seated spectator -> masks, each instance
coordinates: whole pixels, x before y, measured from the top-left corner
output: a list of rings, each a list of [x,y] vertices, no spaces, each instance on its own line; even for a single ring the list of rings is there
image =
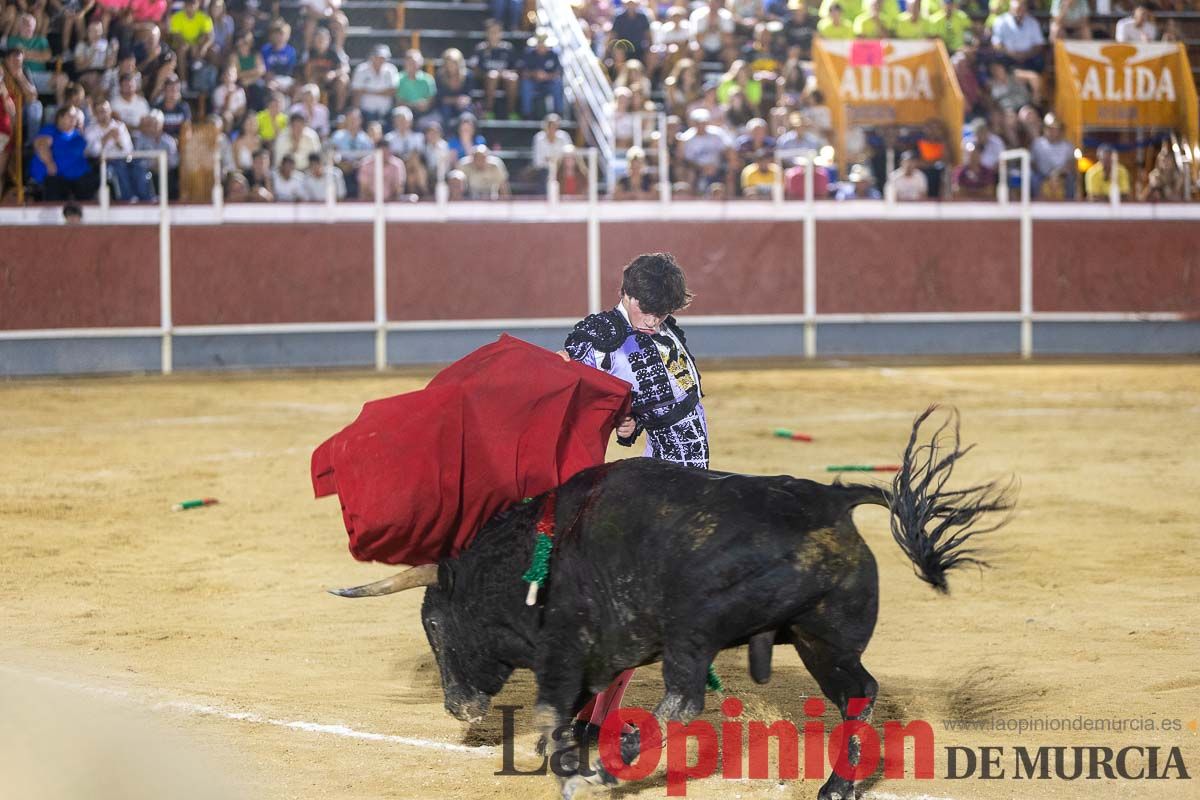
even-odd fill
[[[863,164],[855,164],[850,167],[847,181],[837,185],[835,192],[835,200],[840,201],[869,199],[874,200],[882,199],[882,196],[874,184],[874,178],[869,167]]]
[[[293,166],[297,164],[307,164],[309,155],[321,152],[321,140],[315,130],[307,125],[306,119],[302,113],[297,112],[290,115],[287,126],[280,132],[274,141],[274,160],[276,164],[281,164],[284,156],[292,156]]]
[[[232,143],[232,161],[235,168],[244,173],[249,173],[252,167],[254,155],[266,146],[259,135],[257,119],[253,114],[247,114],[243,120],[241,127]]]
[[[675,64],[670,75],[663,82],[663,88],[666,110],[670,113],[685,113],[688,105],[699,100],[702,93],[702,81],[698,63],[689,58],[681,58]]]
[[[734,17],[723,0],[709,0],[692,11],[690,18],[690,27],[694,45],[702,54],[702,60],[715,61],[726,61],[725,56],[733,54],[736,25]]]
[[[855,38],[853,23],[843,18],[843,4],[838,1],[829,6],[829,13],[820,20],[817,25],[817,35],[821,38],[834,40]]]
[[[43,116],[43,106],[39,99],[38,92],[32,78],[32,74],[24,63],[24,51],[18,47],[5,51],[3,59],[3,73],[8,93],[14,104],[14,114],[18,98],[22,103],[25,129],[35,130],[40,128]]]
[[[895,38],[908,40],[930,38],[935,35],[931,28],[928,17],[923,16],[922,2],[908,2],[905,11],[896,17],[893,24],[893,34]]]
[[[780,167],[774,160],[772,151],[765,149],[760,149],[751,153],[752,161],[743,168],[740,175],[740,180],[743,196],[761,198],[770,196],[777,181],[782,183],[782,175]]]
[[[753,116],[757,116],[763,97],[763,91],[762,82],[753,77],[747,64],[741,60],[735,60],[731,65],[729,70],[722,77],[717,92],[717,101],[725,106],[731,103],[730,96],[734,90],[740,90],[749,108],[753,112]]]
[[[532,165],[534,169],[542,171],[543,176],[551,163],[559,161],[564,149],[573,146],[570,136],[560,128],[561,120],[557,114],[548,114],[543,121],[543,129],[534,135],[533,144]]]
[[[818,22],[818,17],[810,12],[807,0],[787,0],[788,15],[783,21],[783,33],[784,39],[789,48],[798,47],[800,59],[807,60],[811,58],[812,41],[817,34]]]
[[[1115,170],[1118,191],[1122,199],[1128,199],[1131,192],[1131,186],[1129,172],[1120,162],[1113,147],[1108,144],[1101,144],[1097,149],[1097,160],[1085,173],[1084,182],[1087,199],[1092,201],[1109,202]]]
[[[339,49],[344,46],[348,18],[342,10],[342,0],[303,0],[302,4],[303,22],[303,47],[306,51],[311,47],[318,30],[328,30],[336,42]],[[318,28],[318,23],[324,23],[323,27]]]
[[[332,135],[330,141],[332,147],[342,160],[356,163],[360,159],[369,154],[373,150],[374,145],[362,126],[363,116],[359,110],[353,108],[344,115],[339,128]]]
[[[627,87],[622,86],[614,88],[614,96],[612,112],[612,121],[615,146],[619,149],[627,148],[634,143],[639,123],[638,117],[634,112],[632,102],[633,92]]]
[[[116,184],[118,198],[127,201],[134,199],[134,181],[131,172],[131,164],[125,159],[133,150],[132,139],[127,128],[121,121],[114,118],[108,101],[100,100],[94,107],[95,119],[84,131],[86,143],[85,154],[88,158],[99,159],[102,155],[108,159],[108,172]]]
[[[208,60],[220,69],[224,68],[228,63],[230,57],[234,50],[236,27],[233,17],[229,14],[225,0],[210,0],[208,11],[212,24],[212,44],[208,54]]]
[[[139,74],[135,72],[122,75],[119,80],[119,94],[111,99],[111,107],[114,114],[132,130],[139,129],[142,118],[151,110],[149,104],[145,98],[138,90]]]
[[[470,155],[458,161],[458,170],[464,175],[466,199],[481,200],[509,197],[508,173],[503,161],[498,157],[492,154],[486,145],[481,144],[472,148]]]
[[[380,141],[373,154],[362,160],[357,171],[357,182],[360,199],[371,201],[375,200],[376,163],[377,153],[382,153],[383,163],[383,186],[382,199],[386,202],[399,199],[406,193],[406,169],[403,161],[390,153],[386,141]]]
[[[406,160],[410,153],[422,150],[424,143],[424,137],[413,129],[413,116],[410,108],[403,106],[399,106],[392,111],[391,120],[391,126],[392,130],[385,135],[385,139],[392,154]]]
[[[988,121],[982,118],[978,118],[969,124],[964,131],[964,141],[973,141],[978,145],[980,158],[982,165],[993,172],[997,170],[1001,154],[1006,148],[1004,140],[991,131]]]
[[[448,141],[449,148],[453,151],[457,159],[465,158],[474,146],[487,144],[485,138],[476,131],[476,118],[471,114],[465,113],[458,120],[455,134]]]
[[[710,123],[710,115],[706,109],[695,109],[690,116],[691,127],[679,136],[677,146],[680,150],[681,160],[688,173],[687,180],[700,194],[704,194],[712,184],[719,184],[732,179],[728,175],[730,166],[734,158],[733,141],[725,130]]]
[[[617,72],[613,87],[628,87],[633,95],[640,94],[644,96],[649,95],[652,89],[650,81],[646,74],[646,67],[640,60],[630,59],[625,61]]]
[[[266,69],[261,52],[255,49],[254,34],[248,30],[237,38],[235,51],[230,63],[237,66],[238,82],[245,91],[250,108],[261,108],[267,96],[265,77]],[[253,181],[250,181],[252,194],[254,190]]]
[[[101,79],[105,71],[115,66],[118,54],[117,49],[109,47],[109,40],[104,37],[104,23],[97,19],[88,24],[84,40],[77,42],[73,55],[73,68],[78,80],[90,95],[99,92]]]
[[[237,122],[245,113],[247,106],[247,98],[245,90],[237,81],[237,67],[232,64],[224,71],[221,83],[213,90],[211,107],[214,113],[218,114],[224,121],[226,128],[232,130]],[[249,115],[252,120],[254,115]]]
[[[442,126],[435,120],[426,125],[424,132],[424,140],[422,155],[428,172],[434,177],[443,176],[452,169],[457,160],[457,156],[443,137]]]
[[[254,154],[251,169],[247,176],[247,181],[249,185],[249,197],[256,202],[274,202],[274,174],[271,168],[271,158],[270,151],[264,148]]]
[[[1140,202],[1178,202],[1184,200],[1184,190],[1187,178],[1179,169],[1171,152],[1169,144],[1164,142],[1156,157],[1156,164],[1147,177],[1147,182],[1137,195]]]
[[[978,42],[970,31],[964,34],[963,47],[951,56],[951,65],[957,78],[964,101],[964,113],[968,118],[982,114],[984,110],[984,94],[980,82],[981,71],[978,56]]]
[[[274,197],[277,202],[299,202],[308,199],[306,175],[296,169],[296,162],[293,156],[289,154],[279,159],[279,165],[273,177]]]
[[[14,134],[19,125],[17,114],[16,104],[9,92],[8,87],[2,72],[0,72],[0,201],[4,199],[5,185],[8,174],[8,166],[10,150],[9,144],[13,141]]]
[[[646,169],[646,159],[644,151],[639,147],[631,147],[626,152],[626,174],[618,179],[614,195],[615,200],[646,200],[653,199],[654,181]]]
[[[281,19],[277,19],[270,27],[267,43],[260,50],[262,61],[266,69],[265,79],[267,86],[274,90],[287,93],[291,91],[295,83],[298,72],[299,56],[295,49],[289,42],[291,31],[290,25]]]
[[[540,99],[543,103],[546,113],[558,113],[564,111],[562,68],[558,55],[552,48],[548,33],[540,30],[530,42],[522,60],[522,75],[520,85],[520,113],[526,119],[534,119],[534,103]]]
[[[183,0],[183,8],[171,15],[168,22],[168,30],[172,38],[172,45],[179,61],[178,74],[182,81],[191,81],[195,90],[208,92],[212,87],[211,77],[207,75],[209,67],[204,63],[213,44],[213,22],[211,17],[200,8],[199,0]],[[205,74],[192,76],[193,65]]]
[[[1009,66],[1030,70],[1040,73],[1045,69],[1045,38],[1037,21],[1027,11],[1027,0],[1011,0],[1010,11],[997,18],[992,30],[992,45]]]
[[[775,34],[781,27],[779,23],[767,23],[761,22],[754,25],[752,38],[740,51],[739,58],[747,64],[750,74],[761,81],[774,82],[782,72],[783,64],[777,56],[778,49],[775,45]]]
[[[473,89],[473,81],[462,52],[455,48],[450,48],[442,53],[442,64],[438,69],[435,83],[437,88],[436,107],[445,122],[449,122],[463,113],[472,110],[473,104],[471,93]]]
[[[996,171],[984,165],[982,158],[982,148],[974,141],[969,141],[963,144],[964,162],[955,169],[952,175],[952,195],[955,200],[991,200],[995,198],[996,178]]]
[[[573,145],[568,145],[563,151],[558,163],[558,172],[559,192],[561,196],[568,197],[584,195],[587,188],[587,180],[577,152]]]
[[[790,200],[802,200],[806,199],[805,175],[807,168],[803,162],[797,159],[794,165],[785,170],[783,178],[784,182],[785,197]],[[827,171],[823,168],[814,166],[812,191],[814,200],[827,199],[829,194],[829,179]]]
[[[518,73],[513,69],[514,59],[512,44],[503,39],[501,23],[494,19],[489,19],[486,24],[486,39],[476,46],[471,62],[471,67],[475,72],[477,82],[484,87],[484,111],[486,120],[495,117],[497,89],[503,86],[509,116],[519,118],[516,107],[518,92]]]
[[[906,202],[926,200],[929,196],[929,186],[927,177],[920,169],[916,153],[912,151],[905,151],[901,156],[900,165],[889,177],[887,188],[893,198],[897,201]]]
[[[660,23],[653,23],[651,35],[651,48],[646,62],[657,64],[659,69],[665,71],[673,70],[676,63],[689,52],[689,43],[692,37],[690,21],[688,17],[688,7],[674,4],[667,11],[666,20]]]
[[[164,131],[173,138],[178,139],[185,123],[191,123],[191,108],[182,98],[182,83],[177,77],[165,83],[163,101],[155,106],[162,114],[164,121]]]
[[[12,30],[6,37],[4,46],[10,50],[20,50],[23,54],[24,66],[38,94],[54,94],[67,79],[65,74],[56,75],[51,66],[53,56],[48,39],[37,32],[38,25],[36,16],[29,13],[22,13],[17,18]]]
[[[299,99],[289,110],[289,115],[300,114],[304,119],[307,125],[323,138],[329,136],[330,122],[330,113],[328,108],[320,102],[320,91],[316,84],[306,84],[300,88]]]
[[[419,50],[411,49],[406,53],[404,71],[399,76],[395,91],[395,101],[412,109],[415,115],[422,115],[432,110],[437,94],[437,86],[433,77],[424,71],[424,58]]]
[[[364,120],[381,120],[388,116],[395,102],[400,76],[394,65],[390,63],[391,51],[387,45],[381,44],[373,47],[369,59],[356,67],[350,85],[354,97],[354,101]]]
[[[1051,18],[1050,35],[1051,41],[1065,38],[1090,40],[1092,36],[1090,28],[1090,11],[1087,0],[1052,0],[1050,11]]]
[[[745,126],[745,133],[737,138],[735,145],[743,167],[748,165],[758,158],[757,153],[764,150],[773,154],[777,141],[769,135],[769,128],[767,122],[760,118],[751,118]]]
[[[177,56],[169,46],[163,45],[161,38],[161,29],[155,25],[143,29],[142,37],[133,43],[133,52],[137,60],[137,70],[141,73],[145,96],[153,103],[159,100],[166,82],[173,77],[178,77],[178,69]]]
[[[1158,40],[1158,30],[1151,16],[1150,9],[1146,3],[1140,2],[1135,7],[1131,15],[1121,19],[1116,23],[1115,34],[1116,41],[1124,43],[1137,43],[1152,42]]]
[[[968,14],[960,8],[957,0],[943,0],[941,9],[929,17],[927,30],[932,35],[943,40],[948,51],[952,53],[957,51],[963,47],[965,34],[972,29],[972,21]]]
[[[818,151],[828,144],[827,140],[817,131],[809,120],[800,111],[793,111],[788,116],[789,129],[779,137],[777,144],[779,150],[785,152],[811,152]]]
[[[866,0],[864,11],[853,20],[853,30],[856,37],[866,39],[875,39],[890,38],[891,34],[890,25],[881,17],[881,0]]]
[[[34,156],[30,164],[30,179],[42,187],[43,201],[58,202],[70,199],[79,200],[89,200],[94,196],[98,183],[97,179],[85,154],[87,143],[84,135],[77,127],[75,111],[69,108],[61,108],[56,112],[54,125],[44,125],[34,140]]]
[[[219,154],[219,168],[222,176],[237,168],[234,159],[232,143],[229,137],[225,132],[224,121],[220,115],[210,114],[206,121],[212,128],[215,134],[214,148]]]
[[[723,112],[723,119],[719,117],[715,118],[728,129],[735,130],[742,128],[758,115],[757,109],[750,104],[741,88],[735,87],[729,92]]]
[[[167,155],[167,165],[168,169],[167,182],[171,199],[173,200],[178,188],[177,173],[179,162],[179,154],[177,141],[163,130],[164,124],[162,112],[153,108],[142,119],[138,131],[133,134],[133,146],[136,151],[165,151]],[[159,165],[157,158],[135,159],[134,177],[135,181],[135,192],[140,199],[153,200],[157,199],[156,190],[161,179],[158,175]],[[144,183],[150,179],[153,175],[153,183]]]
[[[244,174],[239,171],[234,171],[227,176],[223,183],[223,194],[225,203],[233,203],[248,202],[252,200],[249,182]]]
[[[1032,142],[1031,149],[1032,189],[1035,195],[1050,199],[1075,199],[1077,164],[1074,145],[1063,137],[1063,125],[1053,113],[1045,115],[1043,133]]]
[[[340,113],[345,109],[350,81],[349,58],[343,49],[334,45],[330,32],[323,27],[316,30],[310,47],[306,49],[303,61],[303,73],[306,83],[316,85],[320,92],[325,92],[333,112]],[[389,89],[389,103],[391,94]]]

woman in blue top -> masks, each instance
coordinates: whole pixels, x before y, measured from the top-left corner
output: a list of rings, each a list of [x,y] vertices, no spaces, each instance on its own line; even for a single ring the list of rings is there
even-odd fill
[[[30,166],[30,177],[34,182],[43,186],[44,200],[55,202],[71,199],[78,200],[90,200],[98,188],[98,181],[85,155],[86,139],[77,124],[77,110],[73,107],[61,107],[55,115],[55,124],[43,126],[34,142],[35,154]]]

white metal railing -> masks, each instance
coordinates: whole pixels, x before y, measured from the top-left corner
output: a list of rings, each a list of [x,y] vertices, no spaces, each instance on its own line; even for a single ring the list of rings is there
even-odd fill
[[[1033,355],[1033,273],[1032,250],[1031,171],[1030,151],[1023,148],[1002,151],[1000,158],[997,190],[998,200],[1006,206],[1009,202],[1008,167],[1009,161],[1016,160],[1020,163],[1020,188],[1021,196],[1019,232],[1020,308],[1021,321],[1020,338],[1020,352],[1022,357],[1028,359]]]
[[[579,121],[584,125],[589,139],[598,150],[601,166],[605,171],[607,185],[611,188],[614,174],[614,134],[610,113],[614,101],[612,86],[595,53],[592,49],[568,0],[538,0],[537,9],[539,23],[553,33],[559,44],[559,56],[562,63],[564,91],[570,104],[577,110]]]

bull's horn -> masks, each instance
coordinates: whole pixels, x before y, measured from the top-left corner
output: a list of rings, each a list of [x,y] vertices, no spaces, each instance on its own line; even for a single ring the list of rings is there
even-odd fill
[[[386,595],[417,587],[436,585],[438,578],[438,567],[435,563],[410,568],[397,574],[375,582],[357,587],[327,590],[332,594],[343,597],[354,598]]]

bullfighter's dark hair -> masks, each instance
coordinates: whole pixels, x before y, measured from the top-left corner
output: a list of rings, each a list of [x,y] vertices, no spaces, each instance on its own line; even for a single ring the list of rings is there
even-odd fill
[[[624,268],[621,290],[623,294],[637,300],[642,312],[653,315],[665,315],[686,308],[693,299],[693,294],[687,290],[684,272],[670,253],[651,253],[638,256]]]

